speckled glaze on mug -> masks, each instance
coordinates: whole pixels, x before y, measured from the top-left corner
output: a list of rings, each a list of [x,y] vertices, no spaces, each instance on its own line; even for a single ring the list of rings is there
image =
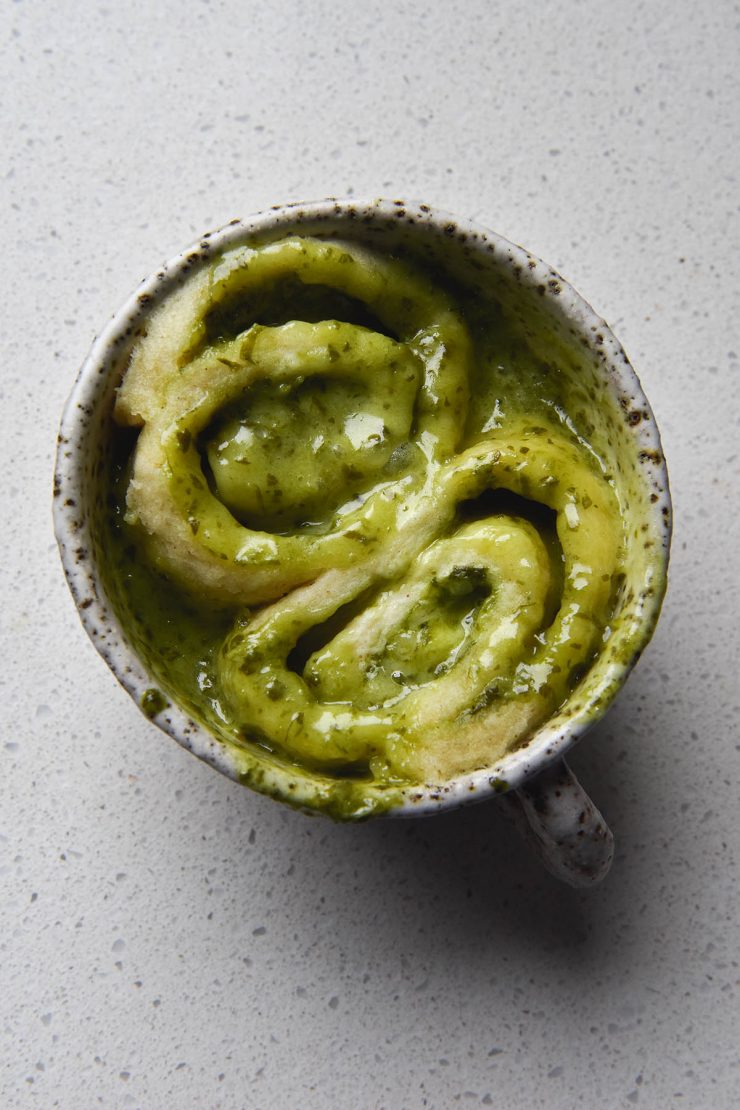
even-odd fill
[[[67,579],[86,631],[114,674],[150,719],[187,749],[228,776],[304,809],[322,808],[323,777],[252,753],[247,763],[159,690],[122,620],[125,604],[112,595],[104,574],[102,544],[113,400],[134,343],[153,308],[174,292],[197,267],[208,265],[219,252],[246,242],[258,246],[293,234],[345,237],[388,253],[398,250],[465,285],[484,290],[522,330],[531,351],[577,383],[588,407],[589,440],[613,475],[619,490],[630,550],[616,630],[566,704],[522,745],[494,764],[439,785],[396,787],[391,805],[383,807],[368,787],[369,806],[351,815],[357,820],[385,807],[388,816],[423,816],[497,795],[508,795],[550,871],[578,886],[603,878],[611,860],[611,835],[561,759],[566,752],[605,713],[653,633],[665,590],[671,527],[671,507],[666,469],[656,423],[633,369],[615,336],[574,289],[547,265],[495,233],[419,204],[382,200],[330,200],[277,207],[208,234],[143,282],[94,343],[66,406],[60,431],[55,480],[55,527]]]

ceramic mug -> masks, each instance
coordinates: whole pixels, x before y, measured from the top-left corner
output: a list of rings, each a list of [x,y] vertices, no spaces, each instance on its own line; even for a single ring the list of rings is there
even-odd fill
[[[653,632],[665,590],[671,526],[671,507],[665,463],[655,420],[635,374],[615,336],[572,287],[540,260],[493,232],[422,205],[386,200],[331,200],[276,208],[211,232],[144,281],[97,338],[73,388],[62,419],[55,476],[55,528],[66,576],[84,627],[112,672],[149,718],[184,747],[230,777],[307,810],[319,808],[327,788],[325,775],[297,769],[257,749],[243,753],[204,726],[167,688],[167,677],[145,652],[136,622],[107,568],[107,509],[112,462],[112,406],[134,343],[145,330],[152,311],[223,252],[243,244],[261,246],[295,234],[349,240],[389,256],[400,253],[457,288],[473,288],[511,323],[533,356],[566,378],[587,406],[581,416],[618,492],[628,550],[611,636],[569,698],[521,743],[491,764],[440,783],[405,786],[395,791],[390,804],[379,805],[369,786],[367,809],[354,808],[356,819],[383,810],[388,817],[415,817],[495,797],[501,798],[550,871],[576,887],[603,879],[613,858],[613,839],[603,819],[564,762],[564,754],[606,711]]]

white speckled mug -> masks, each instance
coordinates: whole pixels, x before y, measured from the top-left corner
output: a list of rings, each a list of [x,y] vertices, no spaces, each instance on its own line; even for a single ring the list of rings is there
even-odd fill
[[[332,199],[310,204],[279,207],[206,235],[143,283],[95,341],[65,408],[60,434],[55,485],[55,526],[64,568],[84,626],[116,677],[149,717],[180,744],[228,776],[304,809],[319,808],[326,779],[255,749],[245,756],[197,722],[167,687],[166,678],[148,661],[126,603],[106,573],[104,520],[111,460],[112,406],[133,345],[153,308],[181,287],[187,276],[228,248],[243,244],[262,245],[294,233],[351,239],[389,254],[399,251],[461,286],[474,285],[517,327],[531,351],[590,398],[590,438],[612,477],[620,500],[628,549],[624,567],[625,578],[611,636],[571,695],[545,723],[495,763],[437,785],[408,785],[395,792],[391,805],[379,806],[369,785],[367,810],[352,813],[356,819],[384,809],[388,816],[421,816],[495,796],[502,797],[552,872],[573,885],[588,885],[604,877],[611,863],[614,842],[603,820],[562,759],[566,751],[604,714],[653,632],[665,590],[671,523],[670,495],[658,431],[650,407],[618,340],[578,294],[545,264],[496,234],[421,205],[379,200],[368,202]]]

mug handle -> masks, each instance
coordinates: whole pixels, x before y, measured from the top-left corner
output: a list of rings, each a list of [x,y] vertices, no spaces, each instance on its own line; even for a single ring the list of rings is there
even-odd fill
[[[588,888],[602,881],[609,871],[614,855],[614,838],[603,817],[562,758],[516,790],[501,797],[507,813],[549,872],[572,887]]]

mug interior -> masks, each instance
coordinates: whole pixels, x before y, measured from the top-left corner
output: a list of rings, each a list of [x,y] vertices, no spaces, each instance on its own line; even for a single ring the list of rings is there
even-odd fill
[[[399,816],[433,812],[509,790],[559,756],[605,712],[652,634],[665,589],[671,515],[667,477],[656,422],[627,357],[608,327],[567,283],[545,264],[498,235],[425,207],[390,201],[331,201],[281,208],[232,224],[205,237],[144,282],[96,341],[81,371],[62,420],[55,487],[55,524],[65,570],[84,625],[104,660],[145,713],[182,745],[229,776],[300,807],[327,809],[339,816],[358,818],[384,812]],[[196,720],[195,708],[174,692],[163,660],[152,657],[125,592],[109,569],[107,519],[115,437],[111,409],[133,345],[153,308],[180,286],[195,267],[207,266],[220,251],[240,244],[263,245],[293,233],[351,239],[383,253],[401,254],[466,292],[486,298],[493,319],[501,313],[547,372],[563,376],[570,396],[569,415],[613,476],[623,515],[628,553],[611,637],[562,708],[519,747],[494,764],[442,784],[397,788],[366,783],[360,798],[356,785],[343,786],[330,776],[302,771],[265,750],[241,750],[218,739]]]

